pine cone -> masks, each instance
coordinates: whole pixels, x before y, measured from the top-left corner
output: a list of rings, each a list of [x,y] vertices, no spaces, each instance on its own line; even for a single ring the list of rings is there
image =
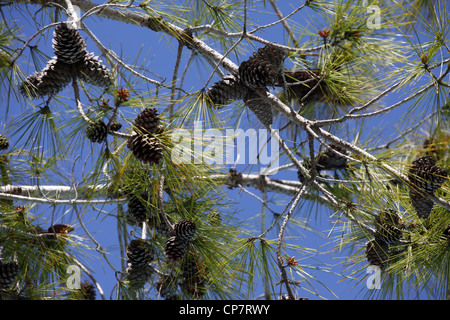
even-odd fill
[[[162,149],[159,142],[154,138],[147,134],[142,135],[140,134],[136,134],[128,139],[127,147],[132,151],[133,155],[143,163],[152,164],[159,164],[162,159]]]
[[[60,61],[55,57],[49,61],[44,69],[29,76],[21,85],[20,90],[23,95],[34,99],[51,95],[56,94],[59,92],[72,81],[72,67],[69,65]]]
[[[189,220],[182,220],[178,222],[174,225],[174,227],[175,233],[177,238],[182,240],[185,241],[189,241],[194,235],[196,230],[196,226],[195,223]]]
[[[67,85],[73,80],[73,72],[71,66],[61,61],[54,56],[47,64],[45,68],[41,72],[40,81],[38,85],[38,91],[49,94],[55,94],[59,92]]]
[[[130,224],[142,224],[142,223],[147,221],[149,217],[149,212],[148,212],[146,204],[144,203],[142,199],[136,196],[131,196],[129,197],[128,206],[128,212],[127,219]],[[145,195],[142,195],[143,199],[147,197],[146,193]]]
[[[82,296],[84,300],[96,300],[96,295],[95,286],[91,283],[87,281],[83,281],[85,282],[81,283],[81,288],[80,288]]]
[[[212,86],[207,93],[210,98],[216,107],[220,108],[227,105],[233,101],[244,99],[248,91],[248,88],[242,84],[238,76],[232,75],[226,75],[219,81],[212,85]]]
[[[0,289],[7,289],[13,285],[19,272],[19,265],[15,262],[4,262],[0,259]]]
[[[206,291],[206,281],[202,274],[204,272],[203,267],[201,271],[200,269],[202,266],[202,261],[195,257],[191,255],[187,255],[183,260],[180,267],[181,271],[182,279],[180,285],[192,298],[198,299],[202,297]]]
[[[190,278],[197,277],[200,273],[198,266],[199,268],[199,261],[197,261],[196,257],[191,254],[188,254],[182,261],[180,266],[181,274],[183,278]]]
[[[5,150],[9,148],[9,142],[4,136],[0,134],[0,150]]]
[[[55,28],[53,41],[53,48],[56,55],[60,61],[69,64],[73,64],[78,62],[82,60],[87,54],[86,49],[86,45],[84,40],[78,30],[71,28],[65,22]]]
[[[142,239],[134,239],[128,244],[126,252],[128,265],[132,267],[138,267],[142,266],[147,265],[154,259],[154,251],[148,242]]]
[[[182,240],[175,236],[173,236],[168,238],[165,244],[165,254],[169,261],[173,261],[177,262],[181,260],[185,255],[187,251],[189,245],[189,241]]]
[[[274,67],[269,62],[251,57],[249,60],[242,62],[239,68],[239,75],[241,80],[243,84],[249,88],[254,89],[259,88],[263,88],[274,85],[278,78],[278,74]]]
[[[444,183],[447,178],[447,174],[446,170],[440,168],[435,165],[435,160],[430,156],[423,156],[413,161],[408,173],[408,177],[410,182],[411,189],[415,189],[416,192],[421,191],[431,194],[440,187]],[[418,187],[420,190],[416,190]]]
[[[142,265],[140,266],[129,266],[126,270],[126,280],[132,282],[132,286],[134,287],[143,285],[146,282],[150,280],[154,272],[154,268],[150,265]]]
[[[122,124],[117,122],[114,122],[110,124],[110,129],[113,131],[118,131],[122,128]]]
[[[89,53],[77,64],[78,70],[78,75],[79,79],[92,85],[100,87],[107,88],[111,87],[113,84],[112,76],[110,72],[107,67],[103,65],[101,60],[99,60],[93,53]]]
[[[265,60],[271,64],[277,72],[280,75],[283,69],[284,61],[287,55],[285,50],[276,46],[271,44],[268,44],[263,47],[259,48],[254,54],[253,56],[257,59]]]
[[[270,103],[261,97],[254,91],[250,91],[244,99],[244,102],[262,123],[266,126],[272,125],[273,121],[273,113],[272,108]]]
[[[86,135],[88,139],[95,143],[101,143],[105,141],[107,136],[108,131],[107,128],[106,124],[101,120],[90,123],[86,129]]]
[[[157,290],[161,297],[165,298],[167,300],[174,300],[178,299],[178,297],[176,293],[177,287],[178,285],[175,277],[170,275],[168,276],[160,276],[157,280],[155,286]]]
[[[169,235],[170,233],[169,227],[166,224],[161,212],[158,209],[158,211],[150,215],[147,221],[148,226],[149,228],[153,228],[159,235]]]
[[[323,80],[317,85],[320,79],[320,70],[316,69],[310,70],[300,70],[294,71],[284,70],[284,79],[281,77],[275,85],[283,87],[286,82],[289,95],[289,99],[296,99],[300,100],[308,94],[308,95],[303,102],[306,103],[314,101],[320,101],[324,99],[328,94],[328,88]]]
[[[239,76],[243,84],[249,88],[255,89],[256,88],[263,88],[267,86],[274,86],[282,73],[284,60],[286,56],[285,51],[273,45],[269,44],[264,47],[259,49],[246,61],[242,62],[239,68]]]
[[[366,243],[366,256],[368,261],[371,265],[375,265],[379,267],[380,269],[384,269],[385,266],[388,259],[388,254],[389,248],[387,243],[383,241],[377,240],[372,240]]]
[[[36,72],[26,78],[21,84],[20,89],[21,94],[25,97],[29,97],[33,99],[38,99],[41,95],[39,91],[38,90],[38,85],[40,81],[42,75],[41,72]]]
[[[137,129],[138,134],[153,134],[157,132],[158,130],[160,120],[157,109],[155,108],[146,108],[141,111],[139,115],[135,118],[134,123],[134,125]]]
[[[50,226],[47,231],[47,233],[66,234],[71,232],[75,229],[73,226],[66,224],[56,224],[51,226]]]
[[[332,151],[335,150],[343,155],[347,155],[347,151],[339,146],[332,144],[330,144],[326,151],[318,155],[316,161],[316,165],[317,171],[326,170],[331,170],[342,169],[346,167],[347,163],[347,159]]]
[[[420,193],[413,191],[415,190],[410,190],[410,197],[411,203],[415,210],[418,217],[425,219],[428,218],[431,213],[432,209],[433,209],[434,203],[433,201],[426,198],[422,195]]]
[[[392,209],[387,209],[379,212],[375,219],[375,223],[376,229],[375,239],[383,241],[389,244],[397,241],[401,239],[402,233],[402,227],[400,223],[400,218],[396,211]]]

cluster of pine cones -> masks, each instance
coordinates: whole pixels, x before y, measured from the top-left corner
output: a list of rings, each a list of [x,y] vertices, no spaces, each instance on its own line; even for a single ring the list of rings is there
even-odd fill
[[[44,69],[29,76],[22,83],[20,89],[23,95],[34,99],[56,94],[72,81],[74,77],[93,85],[107,88],[112,85],[112,76],[110,72],[94,54],[87,51],[85,42],[78,30],[69,27],[67,23],[62,23],[55,28],[53,42],[53,48],[56,56],[49,61]]]
[[[284,60],[286,56],[286,52],[275,45],[269,44],[259,49],[246,61],[242,62],[239,67],[238,74],[228,75],[217,82],[208,90],[208,95],[213,103],[220,108],[236,100],[243,100],[246,105],[250,108],[264,125],[271,125],[273,120],[273,115],[270,103],[268,103],[254,90],[267,90],[266,86],[274,86],[282,76]]]
[[[192,296],[198,298],[204,291],[203,279],[200,275],[198,268],[198,261],[193,259],[191,254],[187,255],[191,240],[196,231],[196,224],[190,220],[181,220],[174,225],[173,233],[166,241],[164,250],[167,259],[170,262],[180,263],[181,271],[181,280],[178,284]],[[166,299],[175,299],[176,297],[174,293],[174,283],[172,283],[172,290],[167,292],[167,286],[165,291]],[[158,289],[162,297],[161,290],[162,288],[158,288]]]
[[[182,220],[173,225],[174,233],[166,240],[165,247],[165,255],[169,261],[178,262],[185,256],[189,247],[191,240],[195,233],[196,229],[196,225],[193,221],[189,220]]]
[[[426,198],[424,195],[429,194],[433,194],[436,190],[440,188],[447,178],[448,174],[446,170],[436,166],[436,161],[432,156],[426,155],[421,157],[420,157],[413,161],[408,173],[410,192],[410,198],[412,205],[415,209],[418,216],[425,219],[428,218],[434,205],[433,201]]]
[[[198,298],[205,292],[205,280],[202,275],[204,268],[200,258],[191,251],[188,253],[190,242],[196,231],[196,224],[189,220],[181,220],[175,224],[173,233],[166,241],[164,251],[168,262],[174,262],[180,265],[180,274],[161,275],[156,282],[155,286],[159,294],[166,299],[178,299],[177,288],[179,286],[185,291],[193,297]],[[154,273],[154,269],[151,264],[155,257],[155,252],[151,244],[147,240],[139,239],[133,239],[129,244],[126,251],[127,261],[126,279],[134,286],[139,286],[149,281]]]
[[[162,148],[160,143],[155,136],[155,134],[160,134],[163,130],[160,124],[160,119],[156,108],[145,108],[141,112],[134,121],[134,129],[135,133],[128,139],[127,146],[132,152],[135,157],[145,164],[159,164],[162,159]]]
[[[320,70],[315,69],[311,70],[284,70],[283,66],[286,53],[283,49],[271,44],[267,45],[259,49],[247,60],[241,63],[237,74],[226,75],[222,79],[211,86],[207,93],[214,105],[219,108],[227,105],[233,101],[242,100],[265,126],[271,125],[273,120],[273,114],[271,106],[269,102],[260,96],[261,92],[260,89],[267,91],[267,87],[276,86],[288,86],[288,93],[299,100],[307,95],[304,102],[315,101],[322,98],[328,87],[323,83],[319,83],[320,79]]]
[[[433,201],[427,199],[423,194],[433,194],[446,181],[448,174],[445,170],[436,166],[436,162],[433,157],[426,155],[420,157],[413,161],[408,173],[411,203],[415,210],[418,217],[424,219],[428,218],[434,205]],[[366,257],[370,264],[375,265],[383,269],[389,257],[389,245],[400,240],[403,233],[407,228],[404,224],[400,222],[400,218],[396,212],[390,208],[379,213],[375,220],[376,231],[374,239],[369,241],[366,245]],[[444,236],[450,238],[445,230]]]
[[[128,266],[126,272],[127,272],[126,276],[128,281],[132,282],[134,284],[141,284],[147,282],[153,274],[153,268],[150,263],[154,260],[155,254],[154,250],[150,244],[150,243],[145,240],[141,239],[134,239],[130,241],[127,247],[126,253]]]

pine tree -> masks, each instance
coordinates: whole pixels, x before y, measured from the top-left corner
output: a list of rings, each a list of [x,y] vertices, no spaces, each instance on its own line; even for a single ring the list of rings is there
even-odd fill
[[[310,299],[335,297],[336,286],[327,276],[331,272],[359,287],[367,277],[367,267],[379,266],[382,278],[381,290],[370,290],[365,297],[407,299],[411,293],[435,299],[449,296],[449,183],[450,153],[448,64],[449,18],[444,2],[419,0],[399,3],[356,1],[147,1],[136,5],[117,2],[106,4],[95,1],[1,1],[2,19],[0,25],[0,101],[2,113],[0,143],[0,299],[257,299]],[[68,283],[69,273],[82,279],[82,288],[74,288]],[[146,39],[138,51],[127,42],[133,38]],[[112,291],[105,293],[99,273],[103,271]],[[328,264],[336,254],[343,265]],[[370,15],[368,9],[380,9]]]

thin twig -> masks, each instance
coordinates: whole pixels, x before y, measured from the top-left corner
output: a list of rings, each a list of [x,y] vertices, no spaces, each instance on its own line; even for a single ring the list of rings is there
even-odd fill
[[[170,119],[174,118],[173,117],[173,109],[176,102],[175,101],[175,95],[178,72],[182,55],[184,44],[180,41],[179,41],[176,60],[173,72],[172,79],[171,98],[171,102],[169,106],[168,105]]]
[[[304,184],[292,202],[291,206],[280,228],[277,241],[277,247],[276,252],[278,265],[281,273],[281,282],[285,285],[288,295],[289,299],[294,300],[296,299],[290,287],[290,284],[285,268],[281,254],[281,248],[283,236],[289,219],[292,213],[296,207],[299,201],[308,187],[308,183]]]
[[[84,111],[81,103],[80,96],[79,88],[78,86],[76,73],[75,69],[75,65],[73,68],[72,74],[73,78],[72,84],[74,91],[75,98],[77,109],[82,118],[89,124],[93,123],[93,121],[87,117],[87,116]]]
[[[164,185],[165,177],[163,173],[162,172],[160,176],[159,195],[159,206],[161,211],[161,215],[164,221],[169,229],[169,233],[172,234],[173,234],[174,230],[174,228],[168,218],[164,208],[164,199],[163,201]]]
[[[275,11],[280,19],[279,20],[269,24],[263,26],[259,26],[248,33],[252,34],[255,33],[260,30],[272,27],[280,23],[284,25],[287,30],[290,30],[288,26],[286,24],[286,20],[288,19],[301,10],[306,6],[306,3],[292,11],[291,13],[284,17],[282,17],[282,15],[278,8],[273,1],[270,1]]]

